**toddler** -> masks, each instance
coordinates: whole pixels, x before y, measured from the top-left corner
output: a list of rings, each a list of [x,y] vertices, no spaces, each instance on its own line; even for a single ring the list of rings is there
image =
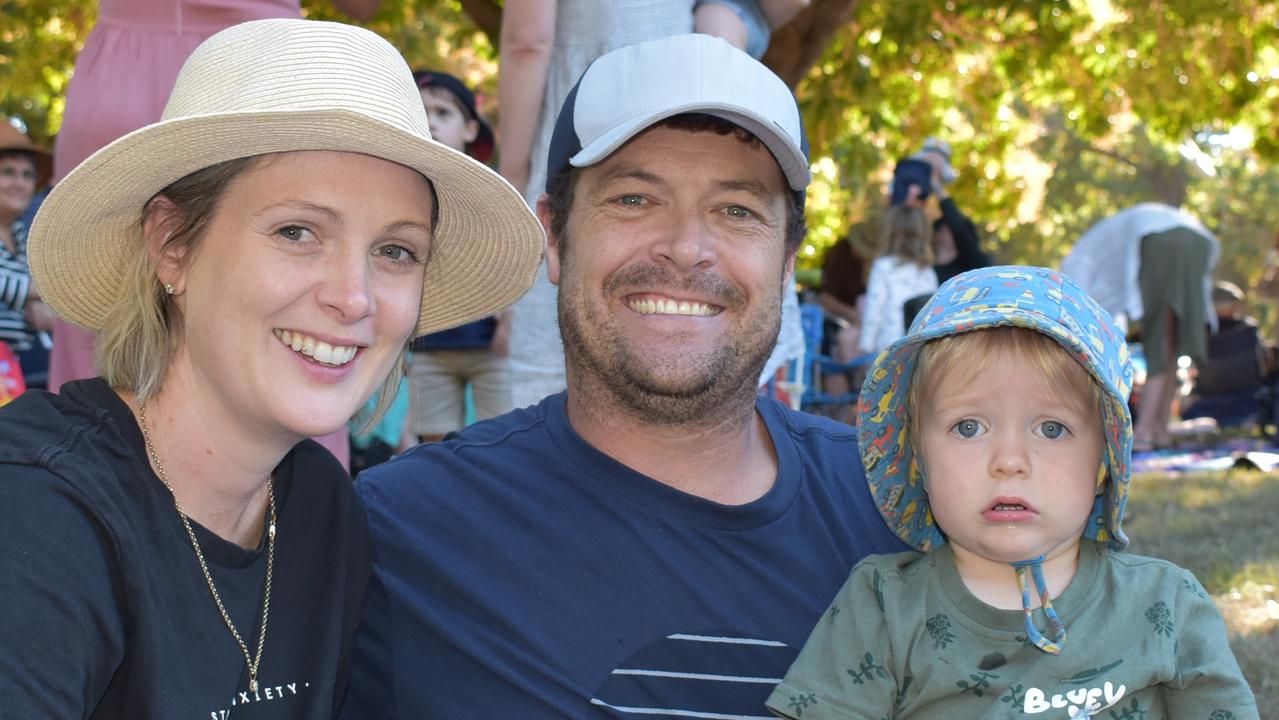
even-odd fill
[[[1256,720],[1259,711],[1228,645],[1226,629],[1211,599],[1191,573],[1165,561],[1121,553],[1128,541],[1121,526],[1129,483],[1132,431],[1127,401],[1133,372],[1123,335],[1111,317],[1065,276],[1049,269],[1008,266],[969,271],[946,282],[918,315],[909,333],[879,356],[864,385],[859,404],[861,453],[870,488],[886,521],[906,542],[923,552],[871,557],[858,564],[767,705],[788,718],[1059,718]]]

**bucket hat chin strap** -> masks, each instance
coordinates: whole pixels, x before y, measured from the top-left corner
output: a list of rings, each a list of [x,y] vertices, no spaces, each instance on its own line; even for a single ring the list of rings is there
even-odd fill
[[[1012,564],[1021,590],[1026,632],[1028,640],[1041,650],[1050,654],[1059,654],[1066,635],[1064,625],[1053,607],[1043,573],[1044,555]],[[1042,608],[1048,620],[1053,638],[1050,640],[1043,635],[1034,624],[1030,584],[1027,578],[1028,574],[1032,576],[1035,588],[1039,595]]]

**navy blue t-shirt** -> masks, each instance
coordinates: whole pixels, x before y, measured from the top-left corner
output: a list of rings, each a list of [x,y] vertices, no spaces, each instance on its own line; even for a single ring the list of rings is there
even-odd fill
[[[521,719],[669,714],[696,717],[770,717],[763,703],[854,566],[864,555],[908,550],[886,527],[865,487],[854,429],[761,398],[756,406],[775,444],[780,472],[771,491],[752,503],[729,507],[679,491],[621,465],[588,444],[573,430],[566,416],[564,393],[536,405],[474,426],[444,442],[420,446],[401,458],[361,474],[356,488],[368,509],[376,563],[358,635],[352,680],[342,718],[508,717]]]

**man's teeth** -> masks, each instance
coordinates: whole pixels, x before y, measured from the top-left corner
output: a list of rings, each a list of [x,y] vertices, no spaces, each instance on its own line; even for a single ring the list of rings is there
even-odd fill
[[[357,348],[353,346],[334,346],[322,341],[317,341],[312,337],[289,331],[277,329],[274,333],[286,346],[321,363],[331,365],[343,365],[351,361],[357,352]]]
[[[663,299],[644,298],[630,301],[629,305],[632,310],[642,314],[658,314],[704,316],[709,316],[717,314],[718,310],[711,306],[701,302],[678,301],[669,298]]]

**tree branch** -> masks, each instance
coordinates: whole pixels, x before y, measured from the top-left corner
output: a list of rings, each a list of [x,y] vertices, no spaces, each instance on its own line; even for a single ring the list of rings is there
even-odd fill
[[[458,0],[461,7],[479,29],[487,35],[490,41],[495,48],[499,46],[502,9],[496,0]]]

